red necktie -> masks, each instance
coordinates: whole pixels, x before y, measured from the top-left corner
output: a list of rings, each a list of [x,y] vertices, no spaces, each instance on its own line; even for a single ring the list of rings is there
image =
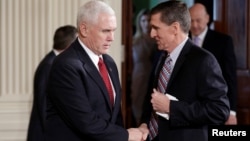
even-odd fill
[[[106,86],[107,90],[109,94],[110,101],[112,106],[114,105],[114,99],[112,87],[108,74],[108,72],[106,66],[103,61],[102,58],[99,58],[99,60],[98,64],[100,73]]]
[[[159,92],[164,93],[165,93],[165,91],[167,87],[168,82],[171,74],[172,68],[171,64],[172,58],[171,60],[170,56],[166,56],[168,57],[165,60],[165,62],[159,75],[158,84],[158,88],[157,88]],[[155,111],[153,111],[151,115],[151,118],[149,124],[149,136],[150,140],[152,140],[157,136],[158,132],[158,128],[157,115],[156,116]]]

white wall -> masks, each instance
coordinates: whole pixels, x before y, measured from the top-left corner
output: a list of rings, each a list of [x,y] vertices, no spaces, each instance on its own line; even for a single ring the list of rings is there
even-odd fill
[[[77,10],[80,5],[88,0],[1,0],[0,3],[0,76],[0,141],[25,141],[26,139],[27,130],[32,103],[33,93],[32,95],[33,78],[34,72],[41,59],[45,56],[45,54],[51,50],[53,35],[56,28],[62,25],[69,24],[75,25]],[[118,27],[116,34],[115,40],[110,51],[111,56],[113,56],[118,66],[121,75],[121,62],[123,59],[123,49],[121,43],[121,0],[103,0],[110,4],[117,13]]]

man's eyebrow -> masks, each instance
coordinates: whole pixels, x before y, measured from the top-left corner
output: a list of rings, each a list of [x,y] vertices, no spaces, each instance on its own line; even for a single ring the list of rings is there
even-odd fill
[[[152,27],[150,28],[158,29],[160,27],[153,25],[149,25]]]

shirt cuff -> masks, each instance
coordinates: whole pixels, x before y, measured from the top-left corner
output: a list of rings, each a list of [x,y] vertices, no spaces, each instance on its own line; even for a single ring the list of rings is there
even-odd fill
[[[232,115],[236,116],[236,112],[231,110],[230,111],[230,115]]]

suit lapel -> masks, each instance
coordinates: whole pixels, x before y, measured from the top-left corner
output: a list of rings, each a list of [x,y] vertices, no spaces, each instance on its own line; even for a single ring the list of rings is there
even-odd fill
[[[155,67],[156,68],[154,72],[153,87],[156,88],[157,88],[159,76],[161,70],[165,61],[166,57],[166,52],[165,51],[161,51],[159,54],[159,58]]]
[[[191,46],[192,46],[192,42],[189,38],[188,40],[185,44],[177,59],[171,75],[170,79],[168,83],[168,86],[166,87],[170,87],[172,82],[174,79],[176,75],[179,71],[184,61],[185,61],[186,55],[189,51]]]
[[[205,36],[202,47],[206,49],[210,48],[210,42],[208,41],[212,41],[209,39],[213,36],[211,35],[212,33],[210,29],[209,28]]]
[[[94,64],[88,55],[78,41],[77,39],[74,43],[74,48],[76,49],[76,53],[77,52],[80,59],[83,63],[83,67],[91,78],[94,80],[101,90],[104,96],[106,101],[108,104],[110,108],[111,111],[112,109],[112,108],[110,104],[109,96],[108,92],[99,72]]]

